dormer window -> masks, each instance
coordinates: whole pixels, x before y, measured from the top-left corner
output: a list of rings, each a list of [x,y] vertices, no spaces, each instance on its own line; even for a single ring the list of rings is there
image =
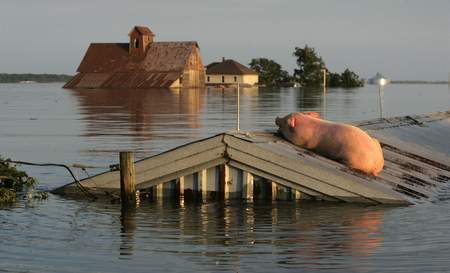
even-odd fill
[[[134,46],[135,48],[139,48],[139,39],[134,39]]]

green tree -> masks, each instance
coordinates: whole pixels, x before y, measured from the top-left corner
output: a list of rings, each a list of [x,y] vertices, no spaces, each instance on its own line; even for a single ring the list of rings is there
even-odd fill
[[[266,86],[280,86],[289,85],[291,82],[291,77],[287,71],[283,70],[281,65],[274,61],[270,59],[264,58],[255,58],[257,59],[252,59],[249,65],[252,69],[258,72],[259,76],[259,82]]]
[[[364,86],[364,80],[360,79],[358,75],[352,71],[347,68],[341,75],[341,87],[347,88],[351,88]]]
[[[342,79],[340,74],[338,73],[329,72],[328,74],[327,72],[327,83],[328,87],[340,87],[342,84]]]
[[[325,69],[325,64],[321,57],[317,55],[314,49],[305,45],[304,48],[295,47],[293,55],[298,59],[296,60],[298,68],[294,70],[294,77],[297,82],[302,86],[319,86],[323,81],[323,75],[322,69]]]

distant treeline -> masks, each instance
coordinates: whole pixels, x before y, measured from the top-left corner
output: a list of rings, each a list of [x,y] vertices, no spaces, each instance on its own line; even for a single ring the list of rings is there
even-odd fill
[[[314,87],[325,85],[329,87],[352,88],[360,87],[364,86],[365,81],[354,72],[347,68],[341,73],[333,72],[328,70],[323,60],[316,52],[314,48],[305,45],[303,48],[296,46],[293,55],[296,59],[297,67],[292,74],[282,69],[281,65],[273,60],[265,58],[255,58],[250,61],[249,66],[259,74],[259,84],[265,86],[291,86]]]
[[[432,81],[414,80],[392,80],[391,83],[396,84],[449,84],[449,82],[447,81]]]
[[[31,73],[23,74],[14,74],[0,73],[0,83],[13,83],[28,82],[26,81],[33,82],[43,83],[62,82],[66,82],[74,76],[62,74],[29,74]]]

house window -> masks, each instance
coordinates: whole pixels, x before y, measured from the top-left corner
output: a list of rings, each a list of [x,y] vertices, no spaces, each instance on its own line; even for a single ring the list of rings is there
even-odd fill
[[[222,77],[222,83],[226,82],[225,81],[225,77],[223,75]]]
[[[234,82],[237,82],[237,76],[234,76]]]
[[[135,48],[139,48],[139,39],[134,39],[134,46]]]
[[[207,77],[207,82],[210,82],[210,76]]]

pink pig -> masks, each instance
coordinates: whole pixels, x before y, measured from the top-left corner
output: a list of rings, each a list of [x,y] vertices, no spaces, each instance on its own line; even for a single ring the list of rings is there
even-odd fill
[[[364,131],[354,126],[322,120],[318,112],[296,112],[288,115],[282,118],[277,117],[276,122],[280,131],[286,139],[296,145],[313,151],[321,155],[340,162],[348,166],[353,169],[376,176],[380,173],[383,168],[384,162],[383,153],[380,144],[377,140],[372,138]]]

